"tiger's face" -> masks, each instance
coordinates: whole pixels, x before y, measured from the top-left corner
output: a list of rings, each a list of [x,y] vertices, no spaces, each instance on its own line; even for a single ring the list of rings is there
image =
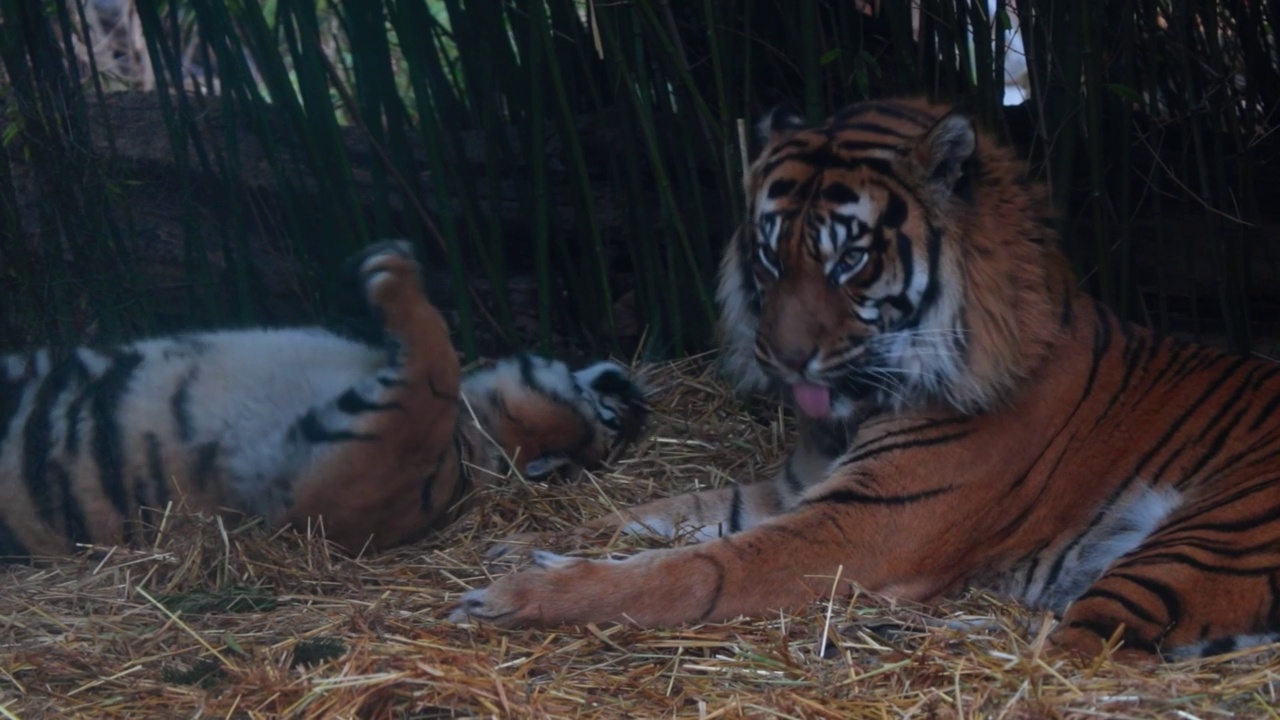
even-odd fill
[[[964,173],[977,145],[972,123],[957,114],[937,117],[921,106],[873,102],[854,107],[814,127],[804,126],[797,116],[775,113],[768,121],[769,139],[745,178],[749,218],[736,237],[722,266],[720,294],[730,359],[750,385],[767,382],[779,387],[801,413],[816,419],[847,419],[877,408],[912,406],[946,394],[965,352],[956,259],[943,250],[940,240],[948,213],[964,203]]]

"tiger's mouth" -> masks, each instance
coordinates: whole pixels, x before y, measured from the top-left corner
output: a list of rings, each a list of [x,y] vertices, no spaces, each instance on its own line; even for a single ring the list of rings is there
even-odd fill
[[[874,388],[859,382],[846,380],[835,386],[803,380],[788,383],[787,389],[793,404],[797,411],[810,419],[825,420],[842,420],[865,415],[874,404]]]
[[[831,389],[827,386],[801,381],[791,385],[793,399],[798,409],[807,416],[816,419],[824,419],[831,416],[832,404]]]

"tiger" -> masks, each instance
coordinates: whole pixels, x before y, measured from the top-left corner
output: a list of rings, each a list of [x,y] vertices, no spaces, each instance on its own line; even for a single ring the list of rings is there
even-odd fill
[[[1050,195],[1015,152],[954,107],[916,97],[859,102],[813,125],[794,112],[775,110],[760,124],[762,148],[744,172],[746,219],[729,243],[718,273],[723,364],[744,389],[770,392],[794,412],[796,440],[773,480],[660,499],[590,523],[585,527],[692,540],[615,559],[593,560],[534,550],[532,566],[463,593],[451,618],[517,628],[616,622],[654,628],[800,610],[815,598],[849,598],[858,589],[926,604],[977,589],[1051,613],[1050,650],[1071,657],[1147,663],[1218,654],[1280,640],[1280,365],[1219,351],[1127,322],[1081,290],[1061,248]]]
[[[511,468],[531,477],[598,465],[639,437],[648,410],[643,388],[627,369],[611,361],[597,361],[573,373],[563,362],[521,352],[464,375],[443,315],[428,299],[412,246],[403,240],[376,242],[350,260],[357,288],[378,322],[382,343],[368,343],[319,327],[228,329],[157,337],[102,350],[78,347],[59,357],[48,348],[0,357],[0,556],[9,561],[56,559],[85,546],[145,546],[154,540],[167,511],[232,519],[261,518],[267,526],[321,529],[325,538],[352,553],[389,548],[416,540],[452,521],[467,507],[474,490],[509,477]]]

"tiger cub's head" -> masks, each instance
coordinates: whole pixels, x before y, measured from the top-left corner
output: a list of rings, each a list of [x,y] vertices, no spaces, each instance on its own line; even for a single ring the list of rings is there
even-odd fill
[[[882,409],[920,408],[944,402],[964,412],[978,412],[997,403],[1044,358],[1069,309],[1072,280],[1056,244],[1047,192],[1025,177],[1025,165],[1008,149],[978,131],[969,117],[920,100],[892,100],[854,105],[819,124],[807,125],[797,113],[777,109],[760,124],[765,145],[745,175],[747,219],[729,245],[720,273],[721,328],[730,368],[746,388],[777,387],[809,418],[851,418]]]

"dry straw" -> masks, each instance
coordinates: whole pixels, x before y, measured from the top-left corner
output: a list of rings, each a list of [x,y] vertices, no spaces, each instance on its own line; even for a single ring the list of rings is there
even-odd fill
[[[489,541],[517,532],[558,530],[623,505],[666,494],[766,477],[784,449],[784,420],[764,403],[743,408],[715,376],[704,358],[652,369],[657,417],[652,433],[636,451],[604,472],[557,484],[528,483],[516,478],[479,498],[476,510],[437,539],[395,552],[352,559],[332,550],[313,532],[268,533],[259,526],[226,527],[215,521],[168,516],[158,549],[145,552],[91,548],[79,559],[38,568],[5,567],[0,605],[0,716],[8,718],[374,717],[795,718],[1075,717],[1166,718],[1277,717],[1280,656],[1264,649],[1208,661],[1134,669],[1102,662],[1084,668],[1043,652],[1048,619],[977,593],[933,609],[895,604],[864,595],[766,619],[648,631],[609,626],[520,633],[453,625],[445,619],[458,593],[510,568],[488,566],[481,555]],[[652,542],[618,538],[560,547],[591,555],[633,551]]]

